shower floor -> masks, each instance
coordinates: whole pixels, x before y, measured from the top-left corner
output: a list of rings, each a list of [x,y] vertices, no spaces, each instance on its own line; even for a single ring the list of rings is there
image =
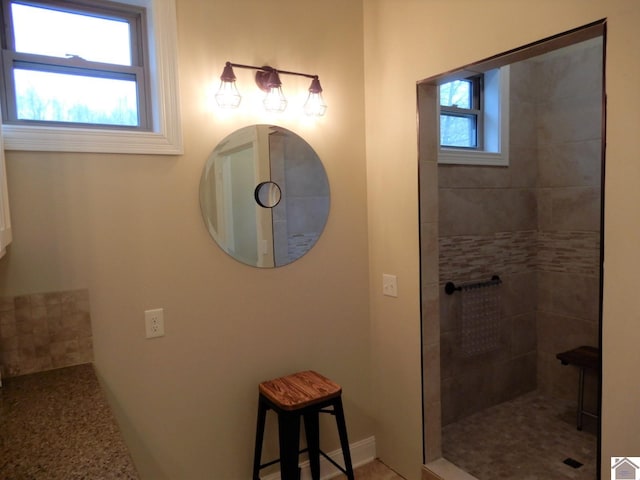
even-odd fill
[[[577,431],[575,421],[575,403],[543,396],[535,391],[472,415],[443,428],[443,457],[480,480],[566,480],[596,480],[597,420],[585,417],[583,431]],[[563,463],[568,458],[576,460],[584,465],[576,469]]]

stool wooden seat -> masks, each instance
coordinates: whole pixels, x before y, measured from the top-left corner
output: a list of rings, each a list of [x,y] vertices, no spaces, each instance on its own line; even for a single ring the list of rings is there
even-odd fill
[[[308,451],[312,480],[320,480],[320,454],[346,475],[349,480],[354,480],[345,420],[341,398],[342,389],[339,385],[314,371],[304,371],[263,382],[259,386],[259,402],[253,472],[253,480],[259,480],[259,471],[263,468],[280,462],[282,480],[299,480],[300,474],[298,463],[299,454]],[[344,460],[344,468],[338,464],[321,450],[319,444],[319,413],[328,413],[335,416]],[[280,458],[263,464],[261,460],[266,414],[269,409],[274,410],[278,417]],[[300,417],[304,419],[307,449],[299,450]]]
[[[584,378],[585,370],[588,369],[600,372],[601,368],[600,351],[598,348],[589,346],[581,346],[574,349],[556,354],[556,358],[560,360],[562,365],[573,365],[579,368],[578,400],[577,415],[577,429],[582,431],[583,421],[583,416],[586,415],[594,418],[598,418],[597,414],[584,410]]]

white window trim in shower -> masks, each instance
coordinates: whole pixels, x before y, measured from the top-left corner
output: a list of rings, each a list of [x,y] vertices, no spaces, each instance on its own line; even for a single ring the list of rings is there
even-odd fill
[[[489,166],[509,166],[509,92],[510,86],[509,65],[498,69],[491,70],[484,73],[484,104],[483,108],[484,136],[484,150],[464,150],[440,147],[438,154],[438,164],[451,164]]]

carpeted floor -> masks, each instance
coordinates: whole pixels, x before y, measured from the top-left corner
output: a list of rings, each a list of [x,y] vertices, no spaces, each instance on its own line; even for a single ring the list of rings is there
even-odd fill
[[[443,456],[456,465],[481,480],[596,480],[597,441],[596,432],[597,422],[585,416],[584,431],[577,431],[575,421],[575,402],[546,398],[535,391],[505,403],[489,408],[443,428]],[[583,464],[580,468],[573,468],[562,462],[567,458],[571,458]]]

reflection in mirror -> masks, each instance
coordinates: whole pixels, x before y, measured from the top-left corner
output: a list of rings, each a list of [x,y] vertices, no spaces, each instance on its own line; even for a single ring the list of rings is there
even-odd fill
[[[307,253],[317,241],[323,230],[329,213],[330,197],[328,180],[323,165],[311,146],[296,134],[284,128],[268,125],[253,125],[236,131],[221,141],[206,161],[200,183],[200,204],[204,222],[211,236],[224,251],[241,262],[258,267],[278,267],[292,262]]]
[[[258,185],[255,190],[255,199],[259,205],[265,208],[272,208],[276,206],[280,202],[281,198],[281,191],[279,187],[276,183],[269,181],[263,182]]]

